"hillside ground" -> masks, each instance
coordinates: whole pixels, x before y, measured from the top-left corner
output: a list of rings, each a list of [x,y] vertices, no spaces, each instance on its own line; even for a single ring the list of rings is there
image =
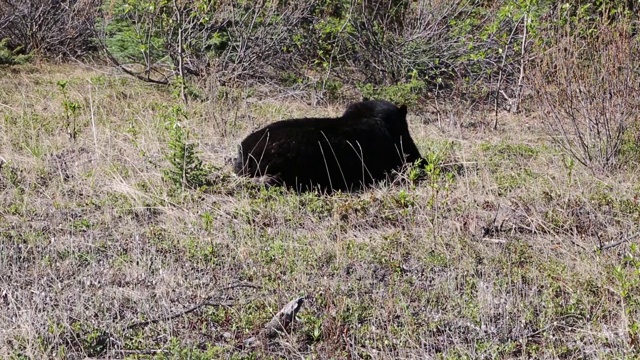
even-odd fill
[[[146,84],[106,69],[93,69],[78,65],[27,65],[0,70],[0,357],[18,359],[105,357],[206,358],[388,359],[531,358],[636,359],[640,350],[640,181],[637,167],[598,176],[568,158],[552,141],[535,112],[498,115],[498,130],[492,130],[495,113],[471,110],[463,103],[422,104],[425,110],[409,109],[410,132],[424,156],[461,170],[453,173],[435,167],[423,181],[400,180],[356,194],[296,194],[277,188],[264,189],[234,175],[230,164],[240,140],[257,127],[276,120],[295,117],[340,115],[346,104],[316,105],[298,94],[268,95],[268,89],[219,89],[211,101],[192,101],[180,121],[204,162],[214,167],[206,190],[180,190],[162,178],[169,150],[167,125],[181,101],[167,88]],[[248,341],[290,300],[303,296],[304,303],[292,332],[260,342]]]

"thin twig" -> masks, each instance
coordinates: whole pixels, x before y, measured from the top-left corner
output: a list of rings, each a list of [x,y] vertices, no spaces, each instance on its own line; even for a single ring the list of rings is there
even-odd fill
[[[93,84],[89,79],[89,99],[90,113],[92,128],[93,135],[95,148],[95,157],[97,160],[98,156],[98,148],[97,135],[97,131],[95,122],[94,109],[92,97],[92,90]]]
[[[170,84],[168,80],[157,80],[153,79],[148,76],[146,77],[129,70],[120,63],[111,53],[108,49],[106,45],[102,41],[98,35],[95,38],[106,55],[109,60],[117,67],[127,74],[136,78],[143,81],[157,84],[166,85]]]
[[[206,306],[219,307],[229,307],[235,305],[235,303],[214,303],[207,300],[207,301],[201,303],[185,310],[171,315],[164,316],[149,320],[145,321],[137,322],[131,324],[125,327],[125,330],[128,330],[139,327],[143,327],[163,321],[168,321],[186,315],[199,309]]]
[[[180,88],[181,98],[185,106],[189,105],[187,97],[185,90],[186,86],[186,81],[184,73],[184,52],[183,39],[184,35],[183,32],[184,28],[183,21],[184,5],[181,7],[179,7],[177,1],[175,0],[173,2],[175,14],[177,19],[178,33],[178,68],[180,79]]]
[[[503,69],[505,65],[508,52],[508,48],[514,36],[516,30],[518,26],[525,16],[523,15],[518,21],[515,25],[513,30],[510,35],[505,46],[503,54],[502,62],[500,66],[499,76],[497,86],[497,92],[495,96],[495,107],[494,105],[495,116],[493,130],[497,130],[498,124],[498,93],[500,93],[500,88],[502,84],[503,80]]]
[[[211,301],[214,296],[209,296],[206,300],[192,307],[174,314],[168,315],[145,321],[137,322],[131,324],[125,327],[125,330],[129,330],[134,328],[147,326],[158,322],[172,320],[179,317],[186,315],[199,309],[206,306],[221,307],[227,307],[237,305],[237,303],[217,303]],[[246,288],[259,289],[260,287],[250,284],[236,284],[217,290],[217,292],[238,288]]]
[[[7,108],[16,112],[18,111],[17,109],[5,104],[1,103],[0,102],[0,106]]]
[[[137,355],[153,355],[166,354],[170,353],[170,351],[161,349],[154,349],[134,350],[130,350],[120,349],[118,350],[112,350],[110,353],[113,355],[120,355],[124,356]]]
[[[627,237],[617,242],[605,245],[601,245],[599,249],[601,251],[610,249],[618,246],[622,244],[630,241],[638,237],[640,237],[640,232],[633,235]]]
[[[521,55],[520,72],[516,90],[516,94],[514,100],[514,106],[510,109],[512,113],[517,113],[521,99],[523,84],[522,84],[524,76],[525,60],[525,54],[527,38],[527,24],[528,18],[525,12],[524,18],[522,46],[521,47]]]

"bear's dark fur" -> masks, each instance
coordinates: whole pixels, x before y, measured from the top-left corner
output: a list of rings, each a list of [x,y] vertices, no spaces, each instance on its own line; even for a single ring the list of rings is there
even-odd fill
[[[236,174],[266,179],[270,184],[279,183],[300,191],[319,189],[323,191],[340,190],[355,190],[385,178],[394,170],[398,170],[406,163],[411,163],[422,158],[409,133],[406,117],[407,109],[405,105],[399,107],[387,101],[373,100],[351,104],[342,116],[337,118],[308,118],[284,120],[273,123],[249,135],[242,141],[235,167]]]

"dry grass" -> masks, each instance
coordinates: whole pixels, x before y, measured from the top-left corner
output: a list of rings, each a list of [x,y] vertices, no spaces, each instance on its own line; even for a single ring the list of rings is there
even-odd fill
[[[580,166],[571,167],[540,129],[536,117],[504,115],[499,132],[475,125],[492,122],[491,115],[452,108],[441,115],[442,128],[432,117],[411,113],[411,131],[423,154],[436,152],[465,165],[465,172],[450,179],[444,173],[415,185],[405,182],[351,195],[321,196],[260,189],[232,175],[228,164],[240,139],[257,126],[286,117],[340,114],[342,107],[314,108],[284,99],[275,101],[252,95],[252,89],[230,91],[213,102],[192,103],[185,126],[193,132],[204,160],[222,168],[214,186],[206,191],[177,192],[161,178],[168,138],[164,126],[168,109],[179,102],[165,90],[104,71],[68,66],[38,65],[0,70],[0,155],[6,160],[0,171],[0,357],[19,359],[148,356],[162,358],[395,358],[636,358],[640,344],[640,251],[637,247],[640,215],[638,171],[619,172],[597,178]],[[300,295],[308,296],[293,332],[256,348],[243,345],[288,301]],[[59,80],[68,80],[68,97],[82,106],[76,117],[79,133],[75,142],[66,134]],[[209,304],[181,317],[165,318],[205,301]],[[137,323],[160,318],[152,324]]]

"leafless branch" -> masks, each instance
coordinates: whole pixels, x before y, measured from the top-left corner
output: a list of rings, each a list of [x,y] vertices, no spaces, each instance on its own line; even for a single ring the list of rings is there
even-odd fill
[[[145,321],[135,322],[125,327],[125,330],[129,330],[134,328],[143,327],[156,323],[164,321],[168,321],[188,314],[207,306],[218,307],[227,307],[237,305],[237,303],[231,302],[215,302],[211,300],[219,295],[218,294],[211,296],[200,303],[187,309],[170,315],[160,317]],[[242,284],[238,284],[232,285],[216,291],[216,293],[237,288],[244,288],[259,289],[259,287],[251,284],[240,283]]]

